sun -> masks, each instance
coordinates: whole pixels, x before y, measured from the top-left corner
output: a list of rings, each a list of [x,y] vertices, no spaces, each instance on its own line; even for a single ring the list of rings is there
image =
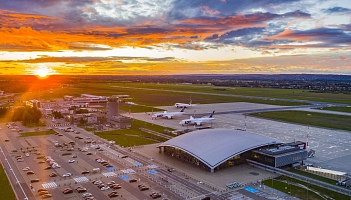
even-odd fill
[[[49,74],[50,76],[50,69],[44,66],[39,66],[35,69],[34,69],[33,73],[41,78],[46,78]]]

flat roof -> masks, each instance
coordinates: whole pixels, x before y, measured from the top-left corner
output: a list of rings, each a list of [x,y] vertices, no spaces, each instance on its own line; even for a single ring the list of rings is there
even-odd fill
[[[193,156],[202,162],[210,168],[213,169],[229,159],[233,158],[235,156],[243,153],[253,149],[269,145],[281,143],[281,142],[269,137],[245,131],[241,131],[232,129],[204,129],[191,132],[181,135],[162,143],[159,147],[163,146],[167,146],[177,148]]]

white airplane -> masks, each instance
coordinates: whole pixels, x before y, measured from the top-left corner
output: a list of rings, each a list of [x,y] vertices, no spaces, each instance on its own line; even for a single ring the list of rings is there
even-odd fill
[[[162,117],[166,118],[171,119],[175,116],[179,116],[184,114],[185,107],[183,107],[181,111],[177,112],[169,112],[165,111],[162,113],[156,113],[152,115],[152,118],[155,119],[159,117]]]
[[[175,103],[175,105],[174,106],[178,108],[179,107],[184,108],[188,107],[195,106],[195,104],[192,104],[192,100],[190,100],[189,104],[183,103]]]
[[[209,117],[197,118],[193,118],[195,117],[190,116],[190,119],[186,119],[182,120],[179,124],[181,124],[183,126],[187,124],[194,124],[199,126],[203,123],[205,122],[209,122],[215,119],[214,117],[213,119],[213,116],[215,112],[214,110]]]

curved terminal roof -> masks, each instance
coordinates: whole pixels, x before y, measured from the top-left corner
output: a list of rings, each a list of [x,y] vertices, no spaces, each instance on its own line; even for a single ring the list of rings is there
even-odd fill
[[[178,148],[187,153],[193,156],[202,162],[210,168],[213,169],[218,166],[222,163],[235,156],[243,153],[250,150],[268,145],[276,144],[281,142],[271,138],[253,133],[243,131],[228,129],[205,129],[191,132],[176,137],[165,142],[158,146],[168,146]]]

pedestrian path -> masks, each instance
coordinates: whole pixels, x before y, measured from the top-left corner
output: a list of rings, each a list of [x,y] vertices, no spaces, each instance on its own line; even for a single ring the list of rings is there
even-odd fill
[[[132,169],[124,169],[126,170],[121,170],[123,173],[128,174],[130,173],[131,174],[137,173]]]
[[[101,173],[106,177],[116,176],[117,174],[114,172],[103,172],[105,173]]]
[[[72,124],[68,123],[64,123],[66,124],[52,124],[47,126],[50,127],[54,127],[65,126],[69,126]]]
[[[82,177],[78,177],[74,178],[75,182],[87,182],[90,180],[86,177],[84,176]]]
[[[156,165],[148,165],[147,167],[150,169],[155,169],[159,167]]]
[[[58,185],[54,182],[51,182],[47,183],[42,183],[43,188],[47,188],[45,189],[50,188],[56,188],[57,186]]]

